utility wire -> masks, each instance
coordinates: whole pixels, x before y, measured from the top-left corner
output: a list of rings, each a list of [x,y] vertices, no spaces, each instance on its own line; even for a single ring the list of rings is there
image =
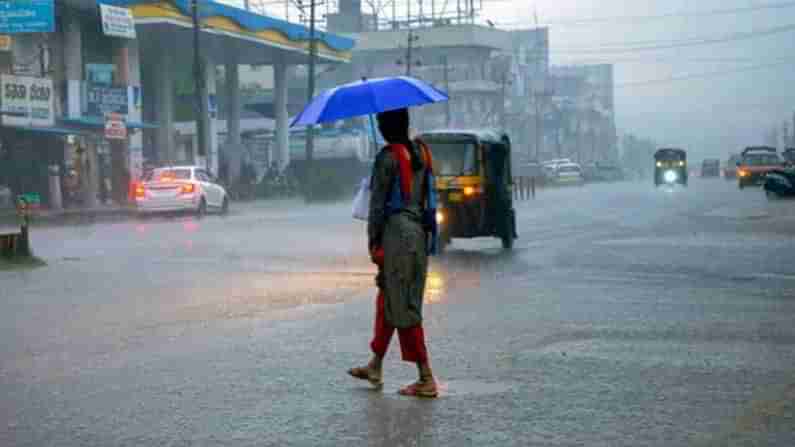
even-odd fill
[[[765,64],[743,67],[732,70],[715,71],[678,76],[673,76],[666,78],[648,80],[644,81],[621,83],[615,85],[615,88],[621,88],[645,86],[701,79],[708,79],[716,77],[729,75],[746,72],[768,69],[783,66],[791,66],[795,59],[789,59],[789,60],[776,63]]]
[[[541,24],[550,25],[582,25],[605,24],[622,24],[643,23],[652,21],[699,17],[706,17],[722,15],[732,15],[758,11],[790,8],[795,7],[795,1],[790,1],[786,2],[762,4],[754,6],[723,9],[717,9],[701,11],[683,12],[652,15],[628,16],[596,17],[588,18],[564,18],[544,20]],[[500,25],[511,26],[535,26],[534,21],[526,20],[519,21],[503,21],[495,22]]]
[[[595,54],[618,53],[626,53],[688,47],[706,45],[725,43],[751,39],[795,31],[795,24],[790,24],[756,31],[732,33],[721,37],[711,37],[695,39],[688,39],[676,41],[662,41],[658,44],[650,45],[637,44],[630,42],[623,48],[619,48],[612,46],[581,48],[564,48],[555,50],[555,54],[568,53]],[[620,45],[616,43],[607,45]]]
[[[581,58],[575,58],[561,62],[556,65],[580,65],[617,64],[664,64],[668,63],[673,64],[684,64],[688,63],[699,64],[709,63],[718,64],[734,64],[753,63],[760,64],[791,60],[792,58],[778,57],[762,61],[758,59],[743,57],[728,57],[724,58],[718,57],[699,57],[685,58],[672,56],[670,57],[650,57],[628,58],[599,58],[595,59]]]

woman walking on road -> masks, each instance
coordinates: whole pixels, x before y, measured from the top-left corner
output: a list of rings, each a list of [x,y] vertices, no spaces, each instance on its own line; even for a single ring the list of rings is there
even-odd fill
[[[420,141],[411,141],[409,135],[409,114],[407,109],[401,109],[377,114],[379,130],[388,144],[377,155],[373,169],[368,227],[368,245],[373,262],[378,264],[376,312],[373,338],[370,345],[374,355],[365,367],[353,368],[347,372],[355,378],[366,380],[376,386],[383,386],[382,365],[393,333],[397,328],[403,360],[417,364],[419,380],[400,389],[399,394],[424,397],[436,397],[439,391],[430,366],[422,324],[422,307],[428,263],[428,250],[427,205],[429,190],[434,186],[427,184],[428,174],[432,168],[431,153]]]

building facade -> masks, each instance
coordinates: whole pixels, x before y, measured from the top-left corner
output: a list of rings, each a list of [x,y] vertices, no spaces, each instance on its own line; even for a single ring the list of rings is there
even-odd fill
[[[190,0],[104,0],[101,5],[95,0],[40,1],[12,3],[0,13],[0,34],[6,32],[4,48],[0,48],[0,162],[0,183],[19,193],[38,193],[45,205],[59,207],[64,196],[76,205],[92,207],[101,202],[125,203],[131,180],[140,177],[146,163],[198,163],[218,174],[222,155],[229,159],[239,158],[241,143],[239,65],[269,65],[273,80],[272,127],[277,135],[276,157],[283,165],[289,162],[287,91],[289,67],[308,63],[308,30],[302,26],[210,1],[201,3],[198,59],[205,88],[200,100],[196,92],[193,47],[194,28],[191,19]],[[316,34],[319,63],[336,64],[348,62],[354,40],[321,32]],[[221,89],[230,105],[223,127],[219,123],[217,93]],[[198,147],[197,122],[205,129],[206,147]],[[196,113],[203,101],[208,114]],[[226,137],[222,146],[220,136],[222,127]],[[63,193],[52,186],[62,184]],[[26,16],[30,23],[19,22]]]

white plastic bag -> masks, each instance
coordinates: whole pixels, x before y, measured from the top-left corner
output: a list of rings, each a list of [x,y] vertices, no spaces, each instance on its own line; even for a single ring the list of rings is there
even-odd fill
[[[361,180],[359,187],[353,202],[352,211],[353,218],[358,220],[367,221],[369,216],[370,188],[370,177],[366,177]]]

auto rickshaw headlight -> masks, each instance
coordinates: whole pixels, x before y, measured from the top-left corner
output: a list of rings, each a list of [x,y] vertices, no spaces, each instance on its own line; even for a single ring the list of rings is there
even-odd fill
[[[679,161],[679,166],[682,167],[686,164],[685,163],[684,161]]]
[[[664,176],[664,180],[668,183],[672,183],[676,181],[677,179],[677,173],[674,171],[670,171],[670,170],[665,172]]]
[[[663,165],[661,161],[657,161],[656,163],[656,167],[662,167],[662,165]]]

